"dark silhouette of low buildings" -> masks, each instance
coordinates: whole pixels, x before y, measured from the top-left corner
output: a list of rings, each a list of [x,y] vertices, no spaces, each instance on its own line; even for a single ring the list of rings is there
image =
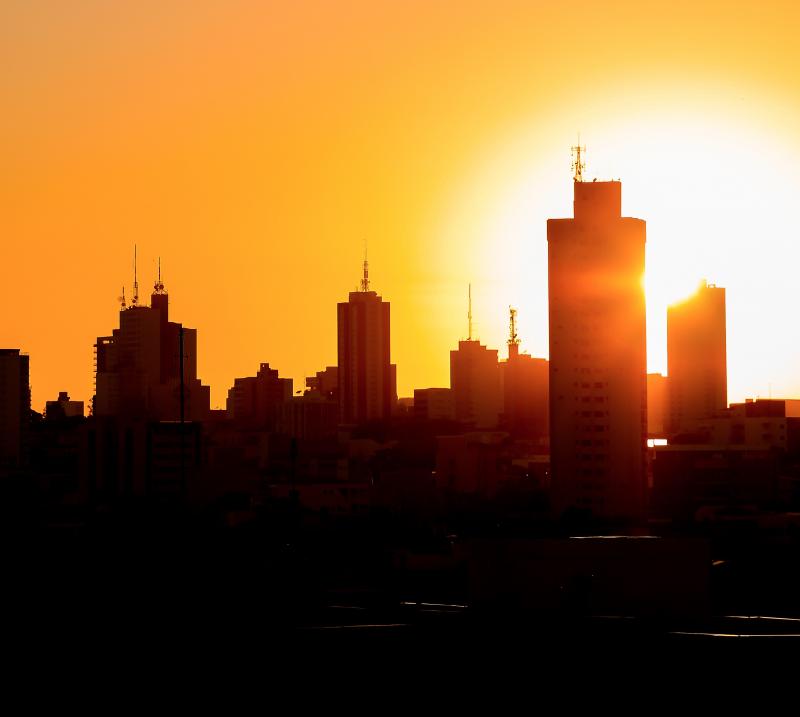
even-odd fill
[[[651,514],[683,522],[693,522],[702,510],[721,510],[746,507],[755,510],[797,510],[800,506],[800,400],[759,399],[736,404],[710,418],[696,420],[687,424],[685,430],[672,438],[669,445],[655,447],[653,451],[653,486],[651,504]]]
[[[315,376],[305,378],[307,391],[314,392],[322,397],[334,400],[338,402],[339,375],[337,366],[328,366],[324,370],[316,372]]]
[[[71,400],[69,396],[68,392],[59,392],[58,398],[54,401],[47,401],[45,411],[45,420],[60,420],[64,419],[84,416],[84,402]]]
[[[455,420],[455,411],[453,390],[449,388],[428,388],[426,389],[415,389],[413,399],[413,414],[415,418],[422,420]]]
[[[241,425],[268,430],[273,430],[283,404],[292,399],[293,381],[289,378],[280,378],[277,369],[271,369],[269,363],[262,363],[256,376],[235,379],[233,386],[229,389],[226,406],[228,417]]]

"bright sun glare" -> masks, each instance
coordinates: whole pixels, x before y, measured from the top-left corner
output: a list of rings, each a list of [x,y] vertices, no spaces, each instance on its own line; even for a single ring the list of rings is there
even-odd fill
[[[800,190],[800,176],[787,159],[787,143],[751,123],[706,115],[699,117],[638,117],[635,121],[609,122],[581,143],[588,144],[587,177],[623,180],[623,214],[647,221],[647,261],[645,281],[648,315],[648,370],[666,372],[666,307],[694,293],[701,278],[727,289],[729,392],[732,400],[766,393],[768,383],[785,395],[800,393],[792,371],[797,358],[787,348],[798,343],[786,334],[797,331],[780,308],[794,305],[794,273],[800,259],[797,238],[786,231],[796,225],[794,205]],[[459,194],[445,229],[445,251],[451,251],[451,241],[471,246],[475,259],[451,271],[452,283],[472,281],[476,316],[482,340],[495,348],[504,346],[508,305],[517,307],[523,348],[536,355],[547,355],[547,267],[546,218],[573,216],[568,140],[554,152],[552,137],[523,135],[497,153],[497,148]],[[792,138],[789,144],[795,157],[800,151]]]

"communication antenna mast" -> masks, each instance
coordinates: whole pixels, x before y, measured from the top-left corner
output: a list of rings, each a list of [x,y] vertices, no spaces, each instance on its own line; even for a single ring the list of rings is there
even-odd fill
[[[473,327],[472,318],[472,311],[471,288],[471,282],[468,286],[468,340],[471,341],[472,339],[472,331]]]
[[[581,156],[586,154],[586,147],[580,145],[580,135],[578,135],[578,144],[572,147],[571,150],[573,155],[572,168],[574,182],[583,182],[583,173],[586,169],[584,160]]]
[[[165,293],[164,285],[161,279],[160,256],[158,259],[158,267],[157,280],[154,285],[154,293],[161,294]]]
[[[131,302],[131,307],[138,305],[138,290],[137,267],[137,247],[135,244],[134,249],[134,273],[133,292],[133,296]]]
[[[120,297],[118,297],[118,301],[120,302],[121,306],[121,310],[125,310],[127,305],[126,302],[125,292],[125,288],[123,284],[122,291],[122,293]]]
[[[516,322],[517,310],[509,306],[509,332],[508,347],[509,357],[515,356],[518,354],[519,340],[516,327]]]
[[[368,267],[367,246],[366,239],[365,241],[364,255],[363,268],[363,275],[361,281],[361,292],[369,292],[369,276]]]
[[[517,310],[509,306],[509,339],[508,343],[517,345],[519,342],[518,335],[516,329],[516,322]]]

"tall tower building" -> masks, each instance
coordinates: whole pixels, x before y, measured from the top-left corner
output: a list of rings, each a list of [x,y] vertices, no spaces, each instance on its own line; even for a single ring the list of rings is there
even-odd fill
[[[707,284],[704,280],[695,294],[685,301],[669,307],[667,313],[668,370],[669,382],[669,431],[673,433],[688,427],[693,421],[710,417],[727,407],[726,309],[725,289]]]
[[[496,428],[503,408],[502,374],[498,360],[498,351],[489,349],[472,336],[471,288],[470,287],[468,318],[468,338],[459,342],[458,349],[450,351],[450,367],[452,396],[455,419],[481,429]]]
[[[583,182],[580,171],[576,171],[574,186],[574,219],[548,219],[549,322],[550,330],[550,407],[552,503],[557,516],[571,508],[587,510],[598,518],[629,523],[640,519],[644,512],[646,441],[646,342],[645,301],[642,283],[645,267],[645,221],[621,216],[621,182]]]
[[[396,400],[396,389],[395,368],[390,361],[390,304],[369,288],[368,262],[365,257],[360,291],[350,292],[348,301],[339,303],[337,307],[338,329],[338,388],[340,408],[340,421],[345,424],[359,424],[367,421],[388,419],[392,414]]]
[[[140,305],[138,298],[138,284],[134,278],[134,293],[130,304],[123,303],[120,313],[120,325],[110,336],[98,337],[95,347],[96,357],[96,381],[93,415],[160,421],[190,420],[195,421],[207,418],[210,408],[210,390],[197,379],[197,332],[169,320],[169,297],[161,280],[159,263],[158,277],[151,298],[151,306]]]
[[[29,356],[20,353],[20,349],[0,349],[0,476],[25,466],[27,462],[31,403],[29,383]]]

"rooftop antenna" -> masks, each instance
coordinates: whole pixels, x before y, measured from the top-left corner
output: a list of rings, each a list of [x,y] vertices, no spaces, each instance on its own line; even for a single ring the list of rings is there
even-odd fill
[[[118,297],[118,301],[120,302],[121,306],[121,310],[125,310],[127,305],[126,302],[125,292],[125,288],[123,284],[122,289],[122,293],[120,297]]]
[[[138,290],[137,267],[137,247],[135,243],[134,250],[134,273],[133,292],[133,296],[131,302],[132,307],[138,305]]]
[[[573,156],[572,168],[573,172],[573,178],[575,182],[583,182],[583,173],[585,170],[585,162],[581,156],[586,153],[586,147],[580,145],[580,134],[578,134],[578,144],[572,147],[571,149]]]
[[[159,294],[165,293],[164,285],[161,279],[160,257],[158,257],[158,267],[157,280],[154,285],[154,293]]]
[[[468,286],[468,341],[472,341],[472,331],[473,327],[472,320],[472,312],[471,289],[471,282]]]
[[[516,328],[516,322],[517,310],[509,306],[509,337],[508,342],[509,352],[509,356],[518,354],[519,339]]]
[[[363,276],[360,284],[362,292],[369,292],[369,276],[368,267],[367,246],[367,242],[365,239],[364,246]]]

